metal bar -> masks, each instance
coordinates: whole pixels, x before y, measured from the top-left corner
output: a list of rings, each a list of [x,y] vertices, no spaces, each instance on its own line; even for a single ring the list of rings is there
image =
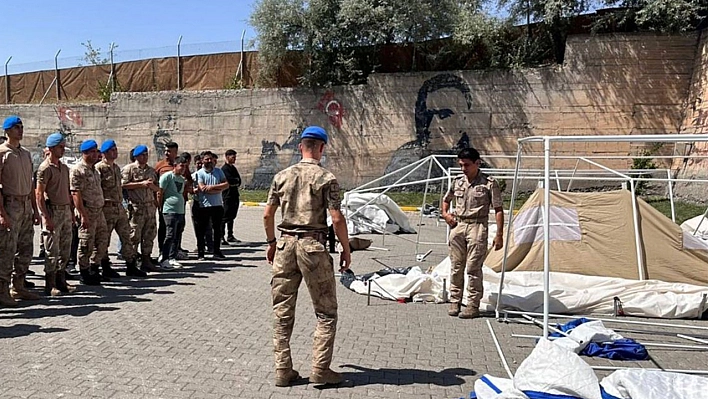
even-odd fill
[[[110,61],[110,76],[109,76],[112,93],[116,91],[115,67],[114,60],[114,55],[115,43],[112,42],[109,47]]]
[[[512,222],[514,218],[514,212],[515,200],[518,189],[518,176],[522,159],[521,157],[522,153],[522,144],[518,144],[517,149],[516,161],[514,171],[514,179],[512,185],[512,191],[510,200],[509,213],[505,243],[503,247],[504,251],[502,261],[502,266],[498,291],[497,302],[495,308],[495,315],[497,319],[500,317],[499,311],[502,304],[502,293],[505,274],[507,264],[507,260],[509,248],[509,243],[511,235]]]
[[[708,346],[692,345],[672,344],[651,342],[641,341],[635,341],[639,344],[643,345],[647,347],[666,348],[676,349],[699,350],[708,350]],[[534,339],[541,339],[541,336],[533,335],[512,334],[512,337]],[[599,342],[599,344],[607,345],[614,343],[611,341],[607,341],[603,342]],[[549,340],[555,340],[561,337],[548,337]],[[569,338],[573,339],[573,337],[567,336]],[[703,342],[708,343],[708,340]]]
[[[48,92],[49,92],[56,81],[56,77],[55,77],[50,84],[39,103],[41,105],[48,94]]]
[[[244,59],[244,40],[246,32],[245,28],[242,32],[241,39],[241,52],[240,56],[239,69],[240,77],[239,77],[242,87],[245,87],[243,83],[243,71],[245,66]]]
[[[554,171],[555,178],[557,186],[557,191],[562,191],[561,189],[561,185],[560,183],[558,171]]]
[[[597,320],[605,322],[641,325],[687,329],[692,329],[708,331],[708,326],[683,325],[677,324],[653,322],[636,321],[632,320],[608,318],[602,318],[580,315],[549,314],[549,317],[565,319],[576,319],[582,317],[591,320]],[[508,310],[504,310],[504,313],[522,315],[543,316],[543,313],[537,312],[528,312]]]
[[[561,330],[551,326],[547,324],[545,325],[536,319],[532,317],[527,315],[523,315],[523,317],[532,322],[536,325],[541,327],[545,330],[547,329],[556,333],[558,333],[580,344],[584,343],[583,342],[583,341],[571,336],[567,333]]]
[[[182,89],[181,63],[181,42],[183,37],[181,34],[178,39],[177,46],[177,89],[178,91]]]
[[[58,57],[61,51],[61,49],[59,49],[55,55],[54,59],[55,63],[55,77],[54,81],[56,82],[56,94],[57,100],[59,103],[60,99],[60,81],[58,65]]]
[[[566,192],[570,192],[573,181],[573,177],[574,178],[579,166],[580,160],[578,159],[574,168],[571,175],[571,179],[568,184]]]
[[[637,260],[638,276],[638,280],[646,280],[647,276],[646,275],[644,261],[642,251],[642,244],[640,236],[639,213],[637,204],[636,189],[634,179],[630,179],[629,181],[631,189],[632,200],[633,220],[633,224],[635,239],[635,248]]]
[[[8,65],[12,58],[12,56],[10,56],[4,65],[5,77],[6,104],[10,104],[11,97],[10,92],[10,85],[8,71]]]
[[[694,142],[708,142],[708,134],[663,134],[659,135],[605,135],[583,136],[535,136],[519,138],[518,142],[609,142],[648,142],[652,143],[667,142],[677,143]]]
[[[544,257],[544,286],[543,323],[543,337],[547,338],[548,334],[550,295],[550,241],[550,234],[549,230],[550,226],[550,160],[551,142],[546,138],[544,141],[544,207],[545,212],[544,221],[544,230],[543,234],[544,240],[543,247]]]
[[[420,238],[421,229],[423,218],[423,210],[426,204],[427,194],[429,186],[429,181],[431,177],[431,173],[433,164],[433,160],[430,160],[428,165],[429,165],[428,169],[427,178],[425,184],[424,194],[420,211],[419,221],[419,225],[416,234],[416,241],[415,252],[416,256],[419,252]]]
[[[708,208],[707,206],[706,210],[703,215],[695,229],[693,233],[694,237],[696,235],[701,225],[705,220],[708,216]]]
[[[487,318],[486,322],[499,355],[503,366],[507,373],[509,378],[513,380],[513,375],[505,357],[499,342],[489,320]]]
[[[367,188],[374,183],[391,177],[391,176],[420,164],[426,161],[428,157],[419,160],[414,162],[410,164],[406,165],[387,174],[375,179],[356,188],[349,192],[361,192],[362,189]]]
[[[675,210],[674,198],[673,191],[673,184],[671,180],[671,170],[667,168],[666,170],[667,174],[668,184],[668,194],[670,201],[671,214],[671,218],[674,223],[676,223]]]
[[[630,178],[630,177],[624,174],[618,172],[599,163],[590,160],[580,156],[579,160],[581,160],[606,171],[609,173],[628,179]]]
[[[590,366],[594,370],[604,370],[608,371],[623,370],[638,370],[638,369],[650,371],[661,371],[677,373],[690,374],[697,374],[704,375],[708,374],[708,370],[689,370],[671,369],[649,368],[618,367],[612,366]]]
[[[676,334],[677,337],[700,343],[707,344],[708,344],[708,340],[699,339],[694,337],[681,334]]]

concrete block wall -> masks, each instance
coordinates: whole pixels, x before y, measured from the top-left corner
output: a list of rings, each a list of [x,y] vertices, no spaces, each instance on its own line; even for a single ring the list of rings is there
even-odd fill
[[[687,96],[692,81],[697,35],[677,36],[635,35],[585,36],[569,37],[565,65],[514,71],[459,71],[372,75],[367,85],[335,87],[328,90],[294,89],[263,89],[232,91],[114,93],[110,103],[103,105],[68,104],[60,106],[16,105],[0,106],[0,115],[19,114],[25,120],[26,134],[25,145],[39,151],[46,135],[59,128],[74,136],[74,147],[85,138],[116,139],[123,154],[119,161],[125,164],[128,150],[138,144],[148,144],[152,150],[151,161],[156,161],[166,141],[178,141],[181,150],[193,152],[209,149],[221,154],[231,147],[238,152],[237,162],[246,186],[263,188],[268,186],[273,175],[299,159],[297,145],[300,131],[307,125],[318,124],[328,129],[331,139],[324,164],[337,175],[343,187],[352,188],[429,154],[453,154],[461,147],[472,146],[489,155],[515,155],[517,138],[532,135],[659,134],[677,133],[683,124]],[[574,143],[556,147],[557,154],[595,154],[628,155],[640,150],[626,145],[603,145]],[[488,162],[499,167],[511,166],[511,160],[489,158]],[[607,162],[611,167],[628,167],[627,162]],[[557,162],[556,167],[574,167],[573,162]],[[530,154],[540,148],[528,148]]]
[[[704,30],[700,35],[693,67],[693,72],[690,87],[690,91],[687,97],[685,112],[685,117],[682,124],[681,132],[689,134],[708,134],[708,30]],[[689,158],[673,166],[680,170],[678,178],[693,179],[708,179],[708,159],[695,158]],[[692,201],[708,204],[708,185],[703,183],[677,183],[676,190],[679,196]],[[677,153],[708,157],[708,143],[694,143],[677,148]]]

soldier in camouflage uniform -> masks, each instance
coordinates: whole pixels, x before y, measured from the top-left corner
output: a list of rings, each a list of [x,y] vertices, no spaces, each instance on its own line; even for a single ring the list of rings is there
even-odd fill
[[[340,272],[348,270],[351,260],[346,221],[340,210],[341,201],[338,183],[334,175],[319,165],[327,140],[327,134],[321,127],[311,126],[303,131],[299,146],[303,159],[298,163],[278,173],[273,179],[264,216],[264,224],[268,244],[267,259],[273,265],[272,300],[275,319],[273,333],[276,375],[275,386],[288,386],[300,376],[293,368],[290,347],[290,341],[294,324],[296,300],[300,283],[304,279],[310,293],[317,318],[317,325],[314,336],[311,382],[321,384],[335,384],[342,381],[341,375],[330,369],[337,323],[337,309],[336,286],[332,259],[324,246],[328,230],[326,213],[329,208],[336,234],[343,246],[340,258]],[[282,222],[278,227],[281,233],[280,240],[275,237],[275,215],[277,208],[282,205]]]
[[[159,271],[163,270],[152,263],[151,255],[157,232],[156,219],[155,215],[157,207],[155,194],[160,188],[156,185],[157,177],[155,170],[147,164],[148,156],[148,148],[144,145],[139,145],[132,151],[136,161],[125,166],[122,170],[122,187],[127,190],[129,205],[131,209],[131,216],[130,223],[132,231],[131,236],[131,242],[136,250],[140,245],[142,253],[141,270],[146,271]]]
[[[110,242],[111,233],[115,230],[121,242],[121,254],[126,263],[126,276],[145,277],[146,273],[138,269],[136,263],[137,255],[131,240],[131,228],[126,209],[123,206],[123,193],[121,181],[122,177],[121,169],[115,162],[118,156],[117,146],[114,140],[107,140],[103,142],[100,150],[103,155],[103,160],[95,165],[95,169],[99,172],[105,203],[103,211],[107,226],[107,241]],[[101,265],[104,277],[116,278],[121,276],[111,267],[107,252],[101,260]]]
[[[494,208],[497,227],[497,233],[494,239],[494,248],[498,251],[503,245],[503,230],[504,218],[500,188],[497,181],[480,171],[480,154],[472,147],[460,151],[458,155],[458,163],[464,174],[457,178],[443,199],[442,216],[451,228],[449,239],[449,250],[451,262],[450,285],[450,298],[451,304],[448,312],[450,316],[471,319],[479,316],[479,306],[483,293],[482,265],[487,253],[489,208]],[[460,312],[461,307],[465,268],[469,277],[467,306],[464,311]],[[450,202],[455,199],[456,213],[450,213]]]
[[[8,140],[0,145],[0,186],[2,184],[0,206],[0,305],[12,307],[18,306],[13,298],[31,300],[35,300],[41,298],[25,288],[24,280],[33,256],[34,225],[39,223],[39,217],[32,189],[32,166],[31,153],[19,144],[23,137],[23,125],[21,119],[16,116],[10,116],[3,122],[3,128]],[[11,280],[13,289],[7,291]]]
[[[69,168],[59,160],[65,153],[65,138],[61,133],[57,132],[50,135],[46,140],[46,144],[49,154],[40,165],[37,172],[36,202],[42,218],[42,240],[46,251],[45,264],[45,295],[57,296],[63,293],[73,292],[76,288],[66,283],[65,270],[70,257],[72,234],[72,228],[76,221],[72,209],[69,178]]]
[[[70,171],[70,186],[75,207],[75,213],[79,218],[79,236],[78,259],[82,283],[89,285],[100,285],[102,279],[99,272],[100,255],[107,251],[108,244],[106,223],[103,213],[104,199],[99,174],[94,167],[100,156],[96,140],[86,140],[81,144],[82,160],[72,167]]]

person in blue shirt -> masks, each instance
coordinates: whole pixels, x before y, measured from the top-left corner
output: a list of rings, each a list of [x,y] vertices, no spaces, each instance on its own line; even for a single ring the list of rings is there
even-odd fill
[[[219,168],[215,168],[217,156],[210,151],[206,151],[201,154],[203,166],[197,173],[197,177],[196,181],[199,188],[200,217],[196,226],[197,234],[197,250],[199,259],[204,259],[205,235],[206,231],[207,221],[211,221],[213,232],[213,259],[225,259],[220,248],[221,240],[223,235],[221,222],[224,214],[222,192],[230,186],[223,171]]]

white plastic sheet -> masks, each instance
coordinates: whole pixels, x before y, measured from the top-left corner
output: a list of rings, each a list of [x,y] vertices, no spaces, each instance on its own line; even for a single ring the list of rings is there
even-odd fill
[[[408,218],[398,205],[386,195],[379,195],[375,193],[345,193],[345,199],[342,204],[344,213],[347,218],[348,228],[350,235],[386,231],[390,233],[415,233],[415,231],[411,226]],[[355,214],[354,214],[360,207],[365,207]],[[369,201],[373,201],[370,204],[366,205]]]

